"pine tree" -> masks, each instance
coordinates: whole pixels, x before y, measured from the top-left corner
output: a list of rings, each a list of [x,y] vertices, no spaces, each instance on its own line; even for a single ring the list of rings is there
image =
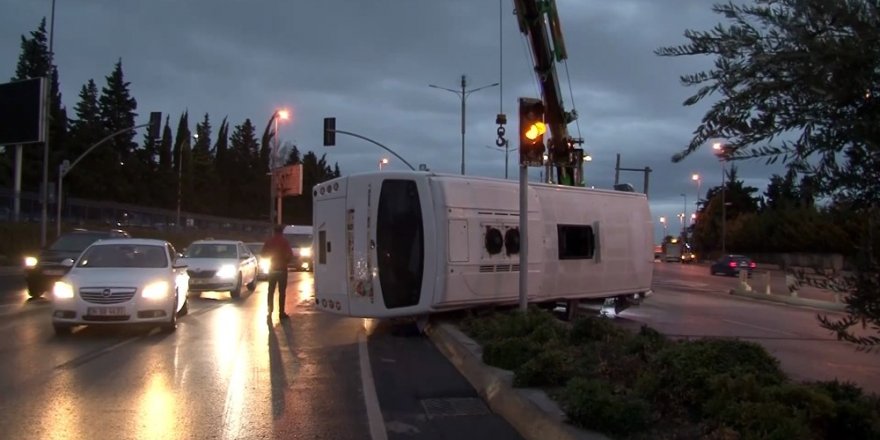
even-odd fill
[[[98,142],[108,134],[105,130],[101,119],[98,101],[98,90],[94,80],[90,79],[87,83],[82,86],[79,95],[79,100],[75,106],[75,119],[70,122],[69,149],[69,159],[72,163],[90,147]],[[102,170],[113,165],[112,154],[109,148],[98,147],[81,160],[65,179],[69,194],[74,197],[102,199],[106,197],[104,182],[99,180],[102,174]]]
[[[213,192],[216,196],[212,198],[212,213],[218,215],[222,215],[230,210],[230,204],[228,178],[232,171],[229,166],[228,151],[228,143],[229,139],[228,130],[228,123],[226,118],[224,118],[218,130],[217,139],[214,149],[214,167],[218,176],[218,182],[217,189]]]
[[[176,186],[179,200],[179,204],[181,211],[187,211],[191,210],[192,193],[191,154],[191,134],[188,124],[188,111],[184,111],[179,120],[174,143],[174,169]]]
[[[102,170],[104,178],[103,182],[109,193],[110,199],[118,202],[135,203],[134,185],[142,181],[142,176],[135,174],[137,170],[130,161],[135,160],[134,152],[138,144],[134,142],[135,130],[120,133],[108,141],[108,145],[99,147],[113,152],[114,164]],[[137,102],[130,94],[129,89],[130,83],[125,81],[123,72],[121,59],[119,59],[110,75],[106,76],[106,83],[99,98],[100,115],[105,131],[109,134],[117,133],[121,130],[134,127],[135,123]]]
[[[229,155],[229,164],[235,166],[234,171],[225,176],[229,186],[229,198],[230,202],[229,211],[221,215],[244,218],[260,218],[261,207],[267,207],[269,202],[268,193],[268,186],[258,185],[264,180],[260,178],[260,174],[266,171],[260,167],[259,144],[256,138],[254,127],[249,118],[244,123],[236,126],[231,136]]]
[[[159,159],[157,177],[150,186],[153,190],[152,199],[159,206],[166,209],[176,209],[176,203],[177,185],[176,187],[177,175],[173,169],[172,139],[173,135],[170,126],[170,117],[166,116],[163,132],[158,151]]]
[[[209,115],[206,113],[202,122],[196,125],[196,134],[197,138],[192,152],[193,164],[193,182],[194,188],[193,211],[200,213],[209,213],[213,212],[210,201],[216,194],[214,193],[219,181],[211,151],[211,127]]]

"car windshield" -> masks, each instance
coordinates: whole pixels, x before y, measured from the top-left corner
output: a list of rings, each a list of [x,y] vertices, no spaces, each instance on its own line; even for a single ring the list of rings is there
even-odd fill
[[[251,252],[255,254],[260,254],[264,243],[260,243],[254,242],[252,243],[247,243],[246,245]]]
[[[152,245],[110,244],[98,244],[90,247],[82,256],[77,264],[77,268],[163,268],[168,266],[168,261],[164,246]]]
[[[81,252],[97,240],[108,237],[106,234],[96,233],[74,233],[72,234],[65,234],[58,238],[48,249],[55,251]]]
[[[290,244],[290,246],[295,248],[302,247],[310,247],[312,243],[312,235],[302,234],[285,234],[285,237]]]
[[[187,250],[184,256],[190,258],[237,258],[237,247],[235,244],[225,243],[198,243],[190,246]]]

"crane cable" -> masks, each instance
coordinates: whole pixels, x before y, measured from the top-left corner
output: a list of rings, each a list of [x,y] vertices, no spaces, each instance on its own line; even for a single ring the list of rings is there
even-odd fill
[[[565,67],[566,79],[568,83],[568,87],[570,92],[570,96],[572,103],[572,111],[577,114],[574,95],[573,93],[572,84],[570,77],[567,59],[563,63]],[[579,118],[576,118],[575,120],[578,138],[582,138],[580,126],[579,122]]]

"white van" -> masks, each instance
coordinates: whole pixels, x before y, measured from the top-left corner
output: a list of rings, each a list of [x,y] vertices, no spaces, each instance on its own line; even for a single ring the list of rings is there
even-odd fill
[[[293,252],[293,258],[289,265],[289,269],[300,271],[313,271],[312,247],[313,235],[313,226],[307,226],[289,225],[285,227],[283,234],[289,243]]]

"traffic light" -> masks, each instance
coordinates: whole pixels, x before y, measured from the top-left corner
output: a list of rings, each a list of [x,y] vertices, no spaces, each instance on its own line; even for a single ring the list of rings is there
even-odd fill
[[[324,118],[323,145],[326,146],[335,146],[335,133],[336,135],[335,126],[335,117]]]
[[[520,163],[529,166],[539,166],[543,165],[543,156],[545,151],[544,138],[544,134],[546,131],[546,126],[544,122],[544,108],[543,101],[539,99],[529,98],[519,98],[519,121]]]

